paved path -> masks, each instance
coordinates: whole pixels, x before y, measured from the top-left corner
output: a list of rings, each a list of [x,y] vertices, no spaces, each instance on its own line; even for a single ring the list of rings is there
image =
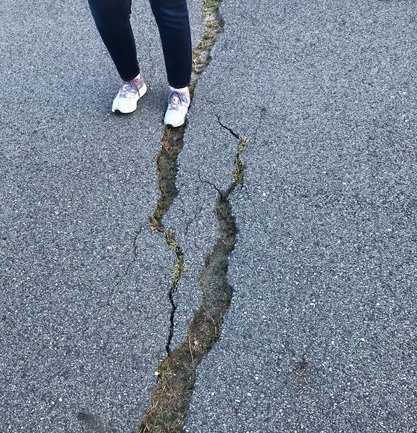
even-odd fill
[[[185,430],[193,433],[320,432],[416,432],[416,341],[416,160],[416,10],[414,1],[273,1],[223,0],[224,32],[213,50],[213,61],[198,83],[179,163],[178,196],[166,217],[166,226],[175,230],[189,268],[176,295],[177,309],[173,348],[185,338],[186,327],[201,298],[199,275],[218,235],[213,208],[220,188],[228,188],[239,141],[231,132],[248,138],[244,186],[231,194],[231,201],[239,232],[228,275],[235,292],[219,341],[198,369],[197,382]],[[140,31],[139,55],[151,90],[141,103],[139,113],[122,118],[108,115],[116,87],[114,72],[84,3],[43,2],[23,11],[14,1],[6,0],[1,12],[1,98],[0,277],[0,393],[0,424],[5,432],[133,432],[149,405],[157,367],[165,352],[170,306],[166,294],[173,258],[161,236],[151,234],[147,226],[158,196],[156,165],[165,99],[165,75],[153,18],[145,1],[135,3],[134,24]],[[200,2],[192,1],[194,41],[201,35]]]

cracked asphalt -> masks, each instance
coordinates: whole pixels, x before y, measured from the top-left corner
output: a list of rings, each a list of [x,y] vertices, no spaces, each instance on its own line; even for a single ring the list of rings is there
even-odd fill
[[[213,60],[198,82],[179,160],[178,195],[163,224],[174,231],[189,267],[175,296],[177,307],[172,349],[184,340],[188,323],[200,301],[199,275],[218,235],[214,208],[218,191],[230,185],[239,136],[247,137],[244,186],[229,196],[239,233],[227,274],[235,292],[218,341],[197,370],[197,381],[184,431],[192,433],[417,432],[417,404],[416,211],[417,22],[415,0],[275,1],[224,0],[221,12],[226,26],[212,53]],[[158,365],[164,357],[171,308],[166,292],[174,259],[162,237],[151,233],[147,224],[158,198],[156,167],[166,89],[164,68],[155,25],[147,2],[134,2],[133,25],[136,29],[140,62],[150,90],[134,115],[121,117],[108,114],[117,86],[116,73],[96,32],[85,2],[38,2],[36,8],[25,9],[10,0],[5,0],[0,16],[0,39],[2,74],[0,172],[0,286],[0,430],[7,432],[133,432],[148,407]],[[200,0],[190,1],[194,45],[201,35]]]

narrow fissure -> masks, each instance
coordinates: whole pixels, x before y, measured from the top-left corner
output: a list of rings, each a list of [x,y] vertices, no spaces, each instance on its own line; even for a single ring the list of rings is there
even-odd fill
[[[131,260],[128,263],[122,275],[119,275],[117,280],[113,287],[112,288],[107,298],[107,306],[110,306],[111,302],[113,299],[116,290],[120,285],[121,283],[128,274],[132,266],[133,266],[137,259],[138,255],[138,247],[137,242],[140,232],[136,231],[134,236],[133,243],[133,251]]]

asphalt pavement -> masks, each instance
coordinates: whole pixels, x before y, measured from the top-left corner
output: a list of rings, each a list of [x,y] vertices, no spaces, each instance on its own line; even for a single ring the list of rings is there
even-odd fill
[[[229,196],[239,235],[227,272],[234,295],[218,341],[197,370],[197,381],[184,431],[192,433],[417,432],[417,406],[416,211],[417,26],[415,1],[344,1],[224,0],[221,11],[226,26],[212,51],[212,62],[198,81],[178,165],[178,195],[166,217],[165,226],[175,231],[189,267],[174,298],[177,305],[172,349],[184,340],[188,323],[201,300],[201,272],[219,234],[214,209],[218,191],[229,187],[240,136],[246,138],[244,184]],[[166,93],[165,72],[156,27],[147,2],[134,2],[133,25],[136,30],[139,60],[149,89],[135,114],[123,117],[110,114],[111,103],[118,86],[116,74],[84,2],[40,2],[31,8],[6,0],[0,13],[1,83],[0,210],[0,430],[5,432],[104,433],[133,432],[149,405],[159,363],[164,358],[171,307],[166,293],[174,259],[161,236],[150,232],[148,222],[158,199],[157,166]],[[190,2],[194,45],[201,35],[200,0]]]

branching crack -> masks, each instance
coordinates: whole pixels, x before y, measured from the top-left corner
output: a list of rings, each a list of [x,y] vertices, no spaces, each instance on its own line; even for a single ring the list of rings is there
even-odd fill
[[[184,233],[186,237],[189,233],[190,228],[192,224],[197,218],[199,214],[200,214],[202,210],[202,206],[197,210],[194,215],[191,219],[186,222]]]
[[[175,314],[177,307],[175,303],[174,295],[181,281],[182,275],[187,268],[184,259],[184,254],[180,246],[176,240],[174,231],[166,228],[163,224],[163,219],[177,195],[176,181],[177,173],[177,159],[183,147],[183,140],[185,127],[175,129],[165,128],[161,141],[161,150],[158,157],[158,180],[160,195],[154,212],[149,219],[149,223],[153,232],[164,234],[165,241],[170,250],[175,254],[175,261],[173,269],[171,273],[169,286],[167,291],[171,309],[170,313],[168,334],[165,348],[168,355],[172,352],[170,348],[174,332],[175,322]]]
[[[199,172],[198,177],[200,182],[208,185],[214,189],[219,193],[221,191],[219,187],[212,182],[206,179],[203,179]]]
[[[225,191],[218,190],[218,196],[216,201],[215,210],[218,227],[218,237],[212,250],[206,259],[198,280],[202,293],[202,302],[192,319],[184,342],[164,359],[160,365],[157,372],[159,380],[151,400],[151,408],[141,421],[138,433],[180,433],[185,421],[195,382],[195,375],[197,367],[213,346],[219,337],[220,329],[226,312],[229,308],[232,296],[232,288],[228,282],[227,276],[229,257],[235,246],[237,229],[230,201],[230,196],[238,186],[242,185],[244,177],[244,169],[243,156],[248,140],[238,135],[239,141],[234,163],[234,168],[231,182]]]

